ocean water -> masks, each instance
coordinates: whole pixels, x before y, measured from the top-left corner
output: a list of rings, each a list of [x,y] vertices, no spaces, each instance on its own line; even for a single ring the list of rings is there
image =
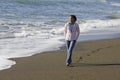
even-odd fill
[[[16,62],[9,59],[14,58],[25,57],[40,53],[47,51],[59,50],[61,46],[65,45],[64,37],[63,35],[64,25],[68,20],[69,15],[73,14],[77,16],[78,20],[77,21],[79,24],[81,31],[79,41],[85,41],[103,39],[116,38],[120,38],[120,0],[0,0],[0,70],[7,69],[16,64]]]

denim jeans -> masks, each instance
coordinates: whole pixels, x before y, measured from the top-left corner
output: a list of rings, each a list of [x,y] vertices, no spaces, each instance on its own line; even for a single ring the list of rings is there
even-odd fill
[[[72,41],[67,40],[66,42],[67,46],[67,55],[66,64],[71,64],[72,60],[72,52],[76,42],[76,40],[72,40]]]

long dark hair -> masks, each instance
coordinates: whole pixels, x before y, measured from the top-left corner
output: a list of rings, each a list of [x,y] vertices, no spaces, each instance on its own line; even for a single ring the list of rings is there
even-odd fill
[[[75,23],[77,21],[77,17],[74,15],[70,15],[73,19],[74,17]]]

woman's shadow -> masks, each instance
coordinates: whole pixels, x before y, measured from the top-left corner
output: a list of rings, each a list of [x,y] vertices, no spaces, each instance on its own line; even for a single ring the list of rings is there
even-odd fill
[[[87,67],[100,66],[120,66],[120,63],[108,63],[104,64],[94,63],[73,63],[69,66],[72,67]]]

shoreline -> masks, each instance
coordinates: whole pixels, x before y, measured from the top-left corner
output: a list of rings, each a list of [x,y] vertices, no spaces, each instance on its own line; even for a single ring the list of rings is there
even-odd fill
[[[77,43],[75,48],[74,50],[72,67],[66,67],[65,65],[66,51],[65,46],[61,48],[61,50],[54,51],[50,51],[34,55],[29,57],[17,58],[12,59],[10,60],[14,60],[18,63],[14,65],[11,68],[0,71],[0,80],[74,80],[72,79],[77,80],[107,80],[105,79],[111,80],[115,80],[120,79],[119,75],[120,69],[120,61],[119,56],[120,56],[119,52],[120,48],[120,39],[118,38],[116,39],[110,39],[100,40],[80,42]]]

